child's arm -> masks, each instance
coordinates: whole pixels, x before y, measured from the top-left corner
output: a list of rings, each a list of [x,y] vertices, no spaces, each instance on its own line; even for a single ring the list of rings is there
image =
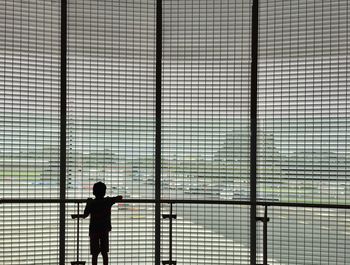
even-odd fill
[[[86,219],[84,218],[88,217],[89,213],[90,213],[88,209],[86,208],[88,207],[86,207],[83,214],[73,214],[71,215],[72,219],[82,218]]]
[[[86,206],[84,212],[84,214],[79,217],[86,219],[84,218],[87,218],[90,213],[90,204],[92,200],[91,198],[88,198]]]
[[[123,197],[120,195],[116,196],[111,198],[113,203],[119,202],[122,201]]]
[[[86,206],[84,212],[84,214],[75,214],[71,215],[72,219],[83,218],[84,218],[85,220],[86,216],[87,218],[90,212],[90,203],[92,199],[90,198],[88,198]]]

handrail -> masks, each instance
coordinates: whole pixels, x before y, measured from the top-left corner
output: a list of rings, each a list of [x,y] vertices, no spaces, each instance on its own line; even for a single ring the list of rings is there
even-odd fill
[[[245,205],[251,205],[251,201],[225,200],[209,200],[179,199],[162,199],[158,201],[154,199],[124,199],[120,202],[125,203],[155,203],[159,202],[163,204],[171,203],[180,204],[212,204]],[[311,203],[307,202],[303,203],[295,202],[278,202],[262,201],[258,201],[255,203],[259,206],[285,207],[292,207],[315,208],[322,208],[345,209],[350,209],[350,205],[342,204],[327,204]],[[59,203],[62,201],[59,199],[52,199],[20,198],[0,198],[0,204],[19,203]],[[87,201],[87,199],[64,199],[65,203],[83,203]]]

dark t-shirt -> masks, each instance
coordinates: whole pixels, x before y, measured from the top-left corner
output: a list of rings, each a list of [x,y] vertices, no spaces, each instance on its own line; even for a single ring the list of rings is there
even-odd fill
[[[90,234],[95,233],[107,232],[111,231],[111,208],[114,203],[117,202],[117,197],[104,197],[106,198],[98,199],[88,199],[85,209],[84,214],[86,215],[90,215],[89,235]]]

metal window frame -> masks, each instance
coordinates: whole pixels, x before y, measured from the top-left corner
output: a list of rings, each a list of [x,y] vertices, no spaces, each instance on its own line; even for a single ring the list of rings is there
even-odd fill
[[[155,242],[154,240],[155,248],[155,264],[161,264],[161,129],[162,107],[161,109],[162,101],[162,0],[157,0],[156,3],[156,89],[156,105],[155,114],[156,118],[155,135]]]
[[[66,202],[66,131],[67,97],[67,0],[61,0],[61,56],[60,91],[60,180],[60,184],[59,219],[59,265],[65,265],[65,228]]]
[[[160,265],[161,249],[161,205],[170,203],[189,204],[215,204],[238,205],[245,205],[250,206],[250,265],[256,265],[256,212],[257,206],[274,207],[301,207],[337,209],[350,209],[350,205],[338,204],[296,203],[271,202],[257,201],[256,190],[257,179],[256,174],[257,142],[257,96],[258,86],[257,82],[258,62],[259,0],[252,0],[251,35],[251,73],[250,130],[250,201],[244,201],[195,200],[161,199],[161,125],[162,111],[161,107],[162,101],[162,0],[156,0],[156,99],[155,116],[156,120],[155,131],[155,199],[126,199],[125,202],[136,203],[148,203],[155,204],[155,236],[154,240],[155,248],[155,264]],[[66,199],[66,127],[67,105],[67,0],[61,0],[61,35],[60,96],[60,195],[59,199],[12,199],[0,198],[0,204],[29,203],[59,203],[59,265],[65,265],[65,251],[66,243],[65,239],[66,203],[85,203],[86,199]]]
[[[256,265],[256,244],[257,246],[256,237],[256,222],[257,200],[257,179],[256,177],[257,167],[256,163],[257,159],[257,92],[258,86],[257,82],[258,66],[258,39],[259,19],[258,0],[253,0],[251,19],[251,78],[250,107],[250,204],[251,202],[250,211],[250,265]]]

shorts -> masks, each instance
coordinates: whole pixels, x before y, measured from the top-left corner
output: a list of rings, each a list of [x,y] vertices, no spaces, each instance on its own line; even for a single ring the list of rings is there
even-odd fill
[[[90,236],[90,251],[91,255],[96,255],[100,253],[100,252],[104,253],[109,252],[109,232],[98,232],[96,233],[91,233]]]

